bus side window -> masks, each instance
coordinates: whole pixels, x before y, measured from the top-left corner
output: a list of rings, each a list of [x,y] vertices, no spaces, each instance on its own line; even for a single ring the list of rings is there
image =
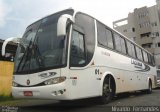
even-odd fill
[[[102,24],[99,22],[97,22],[97,29],[98,33],[97,31],[98,37],[98,44],[104,47],[107,47],[113,49],[113,39],[111,30],[107,28]]]
[[[121,37],[121,49],[122,53],[126,54],[128,52],[126,50],[125,39]]]
[[[116,50],[124,54],[126,54],[126,48],[125,43],[125,39],[119,35],[114,33],[115,45]]]
[[[148,63],[148,56],[146,52],[144,51],[143,50],[144,61]]]
[[[152,55],[148,53],[148,61],[150,65],[155,66],[155,63],[154,56],[152,56]]]
[[[154,67],[155,65],[155,61],[154,56],[151,56],[152,64]]]
[[[85,49],[84,46],[85,48],[84,44],[85,46],[84,41],[84,35],[80,33],[77,31],[73,30],[71,42],[71,61],[70,62],[71,66],[80,67],[78,66],[83,66],[84,65],[86,61]]]
[[[151,55],[148,53],[147,52],[148,56],[148,62],[151,66],[152,64]]]
[[[108,47],[113,49],[113,41],[112,32],[108,29],[106,29],[106,33],[107,41],[107,45]]]
[[[131,42],[127,41],[127,43],[128,55],[132,57],[136,58],[135,50],[134,46]]]
[[[121,52],[121,43],[120,36],[118,34],[114,34],[115,44],[115,49],[120,52]]]
[[[136,51],[137,57],[138,59],[143,61],[142,50],[138,47],[136,45]]]
[[[104,47],[105,47],[109,46],[107,44],[106,31],[105,26],[98,22],[97,23],[98,33],[97,31],[98,35],[98,44],[99,44]]]

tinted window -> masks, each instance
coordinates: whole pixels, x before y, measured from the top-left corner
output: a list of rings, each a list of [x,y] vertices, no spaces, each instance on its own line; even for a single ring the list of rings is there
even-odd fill
[[[85,56],[84,41],[84,35],[76,31],[73,31],[72,35],[71,46],[71,65],[76,66],[81,66],[85,64]]]
[[[121,51],[121,43],[120,36],[118,34],[114,34],[115,44],[115,48],[117,51]]]
[[[107,42],[106,33],[105,26],[99,23],[97,24],[98,30],[98,42],[99,44],[104,46],[107,47]]]
[[[152,55],[148,53],[148,61],[150,65],[155,66],[155,63],[154,56],[152,56]]]
[[[143,60],[142,54],[142,50],[138,47],[136,45],[136,51],[137,57],[139,60]]]
[[[112,32],[108,29],[106,29],[106,34],[108,47],[113,48],[113,43]]]
[[[69,38],[63,38],[65,37],[59,38],[57,36],[57,23],[58,19],[61,15],[66,14],[73,15],[74,11],[72,9],[70,10],[65,10],[46,17],[30,25],[27,29],[22,39],[23,41],[20,42],[21,45],[19,45],[16,56],[15,61],[15,71],[14,69],[15,74],[28,74],[42,71],[57,68],[62,67],[67,65],[67,39]]]
[[[135,53],[135,49],[133,44],[131,42],[127,41],[128,54],[130,56],[134,57],[135,58],[136,57]]]
[[[151,55],[148,53],[147,52],[148,56],[148,60],[149,64],[153,65],[152,64]]]
[[[155,61],[154,56],[151,56],[151,61],[153,66],[155,66]]]
[[[122,53],[126,54],[126,50],[125,39],[123,38],[121,38],[121,47]]]
[[[87,58],[86,63],[87,65],[91,60],[93,56],[95,47],[95,28],[94,19],[89,16],[82,13],[77,13],[75,19],[75,21],[76,25],[80,27],[84,32],[84,37],[86,49],[85,52],[86,50],[86,57],[87,55],[86,60]]]
[[[146,52],[144,51],[143,50],[143,55],[145,63],[146,62],[148,62],[148,56]]]
[[[114,33],[115,42],[115,46],[116,50],[125,54],[126,54],[126,48],[125,43],[125,39],[120,36],[121,35],[115,34]]]
[[[103,46],[111,48],[113,48],[113,39],[111,30],[110,30],[105,27],[106,26],[102,24],[98,22],[97,21],[98,35],[98,43]]]

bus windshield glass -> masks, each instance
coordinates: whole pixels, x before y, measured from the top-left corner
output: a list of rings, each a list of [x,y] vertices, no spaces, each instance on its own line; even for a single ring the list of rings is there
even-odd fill
[[[57,25],[58,19],[60,15],[53,15],[48,17],[47,17],[29,26],[24,34],[20,43],[18,47],[15,59],[15,63],[14,72],[16,74],[21,73],[26,74],[33,73],[37,72],[51,69],[60,67],[65,66],[66,62],[66,58],[67,38],[63,37],[57,37]]]

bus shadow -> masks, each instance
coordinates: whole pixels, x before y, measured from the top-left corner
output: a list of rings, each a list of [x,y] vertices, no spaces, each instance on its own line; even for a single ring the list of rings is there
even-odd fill
[[[33,112],[31,111],[36,112],[57,112],[61,111],[61,112],[65,111],[63,112],[69,111],[69,112],[73,111],[74,112],[79,110],[80,109],[88,110],[87,109],[95,108],[93,109],[100,108],[106,106],[114,106],[114,104],[122,100],[126,100],[126,99],[134,97],[137,98],[137,97],[147,95],[146,93],[142,92],[133,92],[131,93],[122,93],[115,96],[112,101],[108,104],[101,104],[99,98],[91,98],[79,100],[67,101],[61,101],[54,103],[45,105],[41,105],[31,106],[23,107],[20,109],[24,111],[22,112]]]
[[[72,111],[74,112],[80,109],[84,109],[94,107],[97,105],[100,105],[97,102],[97,98],[89,98],[87,99],[78,100],[68,101],[60,101],[55,103],[44,105],[29,106],[21,107],[21,111],[26,112],[33,112],[31,111],[36,112],[57,112],[62,111],[60,112]]]
[[[134,92],[129,92],[117,94],[113,99],[112,102],[117,102],[119,100],[131,98],[139,98],[137,97],[148,95],[145,91],[138,91]]]

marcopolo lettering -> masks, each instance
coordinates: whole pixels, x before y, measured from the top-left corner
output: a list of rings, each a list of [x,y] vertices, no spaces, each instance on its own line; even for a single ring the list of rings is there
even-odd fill
[[[142,67],[142,63],[134,60],[131,60],[131,64],[135,64],[134,65]]]

